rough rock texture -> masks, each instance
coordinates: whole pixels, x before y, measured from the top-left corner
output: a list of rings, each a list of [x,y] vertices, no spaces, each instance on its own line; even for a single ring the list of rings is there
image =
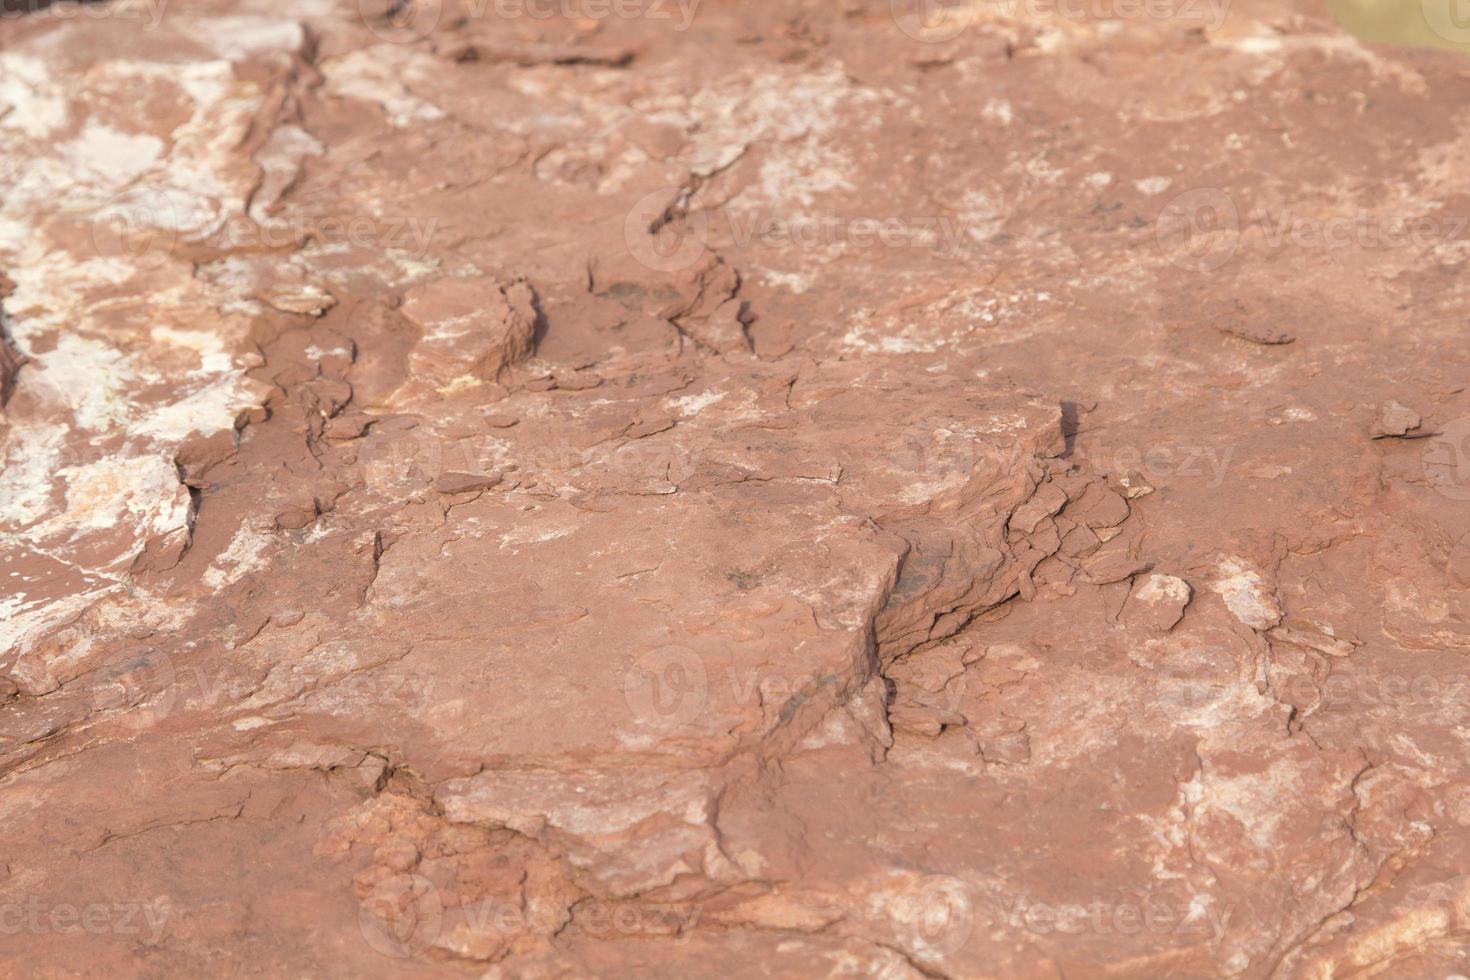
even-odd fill
[[[1366,47],[1314,7],[1255,1],[1120,13],[1042,4],[424,3],[198,2],[175,9],[128,1],[0,18],[0,612],[0,972],[10,976],[303,976],[1444,977],[1470,973],[1470,791],[1465,778],[1470,637],[1470,350],[1465,344],[1470,72],[1458,53]]]

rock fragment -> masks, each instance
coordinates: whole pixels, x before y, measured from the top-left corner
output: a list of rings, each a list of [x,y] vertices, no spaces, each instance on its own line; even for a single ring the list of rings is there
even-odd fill
[[[1391,400],[1381,404],[1371,430],[1372,439],[1411,437],[1420,434],[1416,431],[1421,428],[1422,418],[1410,408],[1395,400]]]
[[[665,414],[655,414],[651,413],[646,417],[641,417],[630,426],[624,434],[627,439],[638,439],[671,429],[676,424],[672,416]]]
[[[443,387],[463,379],[494,380],[509,366],[532,352],[538,318],[536,293],[524,279],[504,283],[485,277],[445,277],[410,290],[403,305],[403,314],[424,332],[409,357],[413,376]]]
[[[367,415],[341,415],[329,419],[323,429],[325,435],[330,438],[348,440],[360,437],[366,429],[371,420]]]
[[[1087,580],[1093,584],[1102,585],[1124,581],[1141,572],[1148,570],[1149,564],[1130,555],[1126,541],[1121,540],[1109,543],[1083,562],[1082,571]]]
[[[1004,765],[1023,765],[1030,761],[1031,755],[1030,739],[1025,730],[1026,723],[1019,719],[995,716],[978,723],[974,729],[976,749],[986,762]]]
[[[456,494],[491,489],[502,481],[502,475],[498,473],[484,474],[476,474],[456,472],[449,472],[440,475],[434,481],[434,490],[444,494]]]
[[[1041,521],[1058,513],[1067,504],[1067,495],[1060,487],[1053,483],[1045,483],[1039,486],[1032,497],[1014,511],[1009,524],[1014,529],[1026,534],[1032,533]]]
[[[1109,489],[1103,483],[1094,483],[1089,486],[1080,500],[1068,507],[1067,516],[1076,518],[1092,529],[1112,528],[1121,524],[1128,516],[1130,511],[1127,503],[1123,496]]]
[[[1357,646],[1354,641],[1299,626],[1283,624],[1271,629],[1268,635],[1273,642],[1285,643],[1313,650],[1324,655],[1340,658],[1349,656]]]
[[[1159,632],[1168,632],[1179,622],[1192,597],[1192,589],[1186,581],[1175,576],[1154,573],[1138,579],[1122,613],[1122,620],[1129,625],[1137,625]]]
[[[889,708],[888,719],[894,730],[930,737],[939,736],[946,726],[963,725],[966,720],[964,716],[937,705],[909,702],[894,705]]]
[[[1282,620],[1283,612],[1273,588],[1260,572],[1238,558],[1227,558],[1218,565],[1220,576],[1214,583],[1215,590],[1222,596],[1229,611],[1242,623],[1256,630],[1266,630],[1274,627]]]
[[[296,530],[306,526],[311,523],[320,515],[315,505],[300,505],[288,507],[278,512],[275,517],[275,525],[282,530]]]
[[[1063,554],[1073,557],[1085,557],[1095,552],[1104,542],[1097,532],[1085,524],[1078,524],[1063,536],[1060,542],[1059,549]]]
[[[595,373],[588,371],[578,371],[574,372],[559,373],[555,377],[555,386],[557,390],[566,391],[580,391],[593,389],[601,385],[603,379]]]
[[[1131,500],[1145,496],[1154,492],[1155,488],[1142,473],[1135,470],[1122,475],[1117,478],[1117,482],[1122,491],[1125,498]]]
[[[269,304],[277,310],[287,313],[317,317],[322,316],[336,304],[336,299],[326,290],[310,285],[302,285],[292,288],[285,288],[272,293],[268,298]]]

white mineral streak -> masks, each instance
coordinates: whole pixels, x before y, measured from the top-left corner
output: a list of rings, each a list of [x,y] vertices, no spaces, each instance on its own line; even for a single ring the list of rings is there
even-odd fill
[[[30,362],[20,371],[12,404],[26,407],[0,433],[0,548],[45,554],[72,574],[34,589],[28,597],[7,596],[0,651],[8,650],[29,632],[78,611],[125,576],[130,563],[152,540],[189,533],[193,511],[174,460],[181,443],[231,430],[240,414],[262,404],[265,388],[245,377],[246,319],[226,312],[237,305],[231,291],[200,280],[174,246],[240,216],[257,173],[238,165],[238,150],[268,94],[235,73],[228,59],[270,52],[290,53],[303,42],[299,24],[259,18],[214,19],[197,37],[208,45],[193,61],[164,65],[117,58],[98,62],[80,76],[29,54],[0,52],[0,182],[0,269],[16,286],[5,303],[6,331]],[[130,98],[142,81],[178,122],[169,132],[141,132]]]

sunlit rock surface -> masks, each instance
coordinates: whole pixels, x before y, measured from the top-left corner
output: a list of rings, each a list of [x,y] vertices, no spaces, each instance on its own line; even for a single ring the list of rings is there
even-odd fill
[[[1223,4],[520,2],[24,5],[0,18],[0,944],[6,976],[296,976],[1447,977],[1470,973],[1470,792],[1465,781],[1470,619],[1470,394],[1464,337],[1470,230],[1470,73],[1456,52],[1369,47],[1313,5]],[[1454,25],[1425,6],[1420,27],[1455,46]]]

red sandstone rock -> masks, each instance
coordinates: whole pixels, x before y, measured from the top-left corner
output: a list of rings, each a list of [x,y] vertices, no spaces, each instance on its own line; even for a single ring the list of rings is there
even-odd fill
[[[1467,77],[1457,55],[1368,47],[1285,0],[1121,18],[986,5],[572,5],[546,17],[518,5],[204,2],[166,11],[126,4],[0,18],[0,465],[0,953],[9,976],[697,976],[1196,977],[1458,976],[1463,973],[1470,797],[1464,789],[1464,654],[1470,650],[1470,408],[1459,284],[1466,252],[1448,217],[1467,199]]]
[[[1403,437],[1418,429],[1422,423],[1420,416],[1411,409],[1396,401],[1387,401],[1380,408],[1372,430],[1373,438]]]

